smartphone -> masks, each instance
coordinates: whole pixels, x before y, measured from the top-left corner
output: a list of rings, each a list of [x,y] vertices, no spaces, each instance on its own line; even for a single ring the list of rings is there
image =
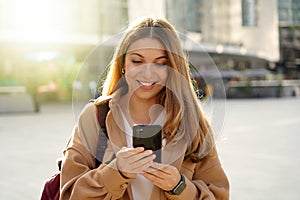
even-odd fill
[[[155,160],[153,161],[161,163],[161,159],[162,139],[162,129],[161,125],[151,124],[137,124],[133,126],[133,147],[143,147],[147,150],[149,149],[153,151],[156,156]]]

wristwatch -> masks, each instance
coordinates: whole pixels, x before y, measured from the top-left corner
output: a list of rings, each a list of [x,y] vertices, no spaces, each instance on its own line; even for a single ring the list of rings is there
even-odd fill
[[[168,191],[169,194],[176,195],[180,195],[182,192],[186,187],[185,179],[183,175],[181,174],[180,173],[181,177],[181,178],[179,182],[172,190]]]

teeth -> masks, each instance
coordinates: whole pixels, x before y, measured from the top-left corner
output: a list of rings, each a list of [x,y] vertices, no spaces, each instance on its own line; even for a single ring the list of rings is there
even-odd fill
[[[144,82],[140,81],[140,83],[144,86],[149,86],[153,85],[153,82]]]

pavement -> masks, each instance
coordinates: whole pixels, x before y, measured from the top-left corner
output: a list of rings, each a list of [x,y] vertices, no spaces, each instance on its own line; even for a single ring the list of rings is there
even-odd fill
[[[72,130],[74,122],[71,105],[65,104],[53,104],[49,105],[42,105],[39,113],[26,112],[0,115],[0,158],[1,162],[0,169],[1,173],[0,184],[0,199],[7,200],[28,200],[39,199],[44,181],[57,171],[56,164],[56,159],[62,156],[62,150]]]
[[[278,199],[284,199],[293,200],[300,199],[300,147],[299,143],[300,139],[300,99],[290,98],[288,99],[260,99],[238,100],[227,100],[225,118],[222,134],[217,143],[220,157],[231,184],[231,199],[235,200]],[[0,199],[15,200],[26,200],[39,199],[45,179],[46,179],[57,171],[55,160],[62,155],[62,151],[72,130],[74,123],[72,104],[43,104],[39,113],[28,113],[0,114],[0,158],[1,162],[0,169],[1,173],[0,184]]]

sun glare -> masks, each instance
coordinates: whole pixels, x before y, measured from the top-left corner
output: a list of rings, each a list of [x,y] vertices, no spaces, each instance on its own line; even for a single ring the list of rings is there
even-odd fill
[[[13,5],[11,10],[9,22],[10,21],[9,35],[10,33],[15,39],[27,42],[42,42],[46,41],[49,42],[53,42],[59,39],[65,30],[63,30],[64,27],[61,19],[65,19],[63,15],[64,12],[60,12],[61,3],[56,0],[27,0],[25,1],[21,0],[16,1],[12,1]]]

